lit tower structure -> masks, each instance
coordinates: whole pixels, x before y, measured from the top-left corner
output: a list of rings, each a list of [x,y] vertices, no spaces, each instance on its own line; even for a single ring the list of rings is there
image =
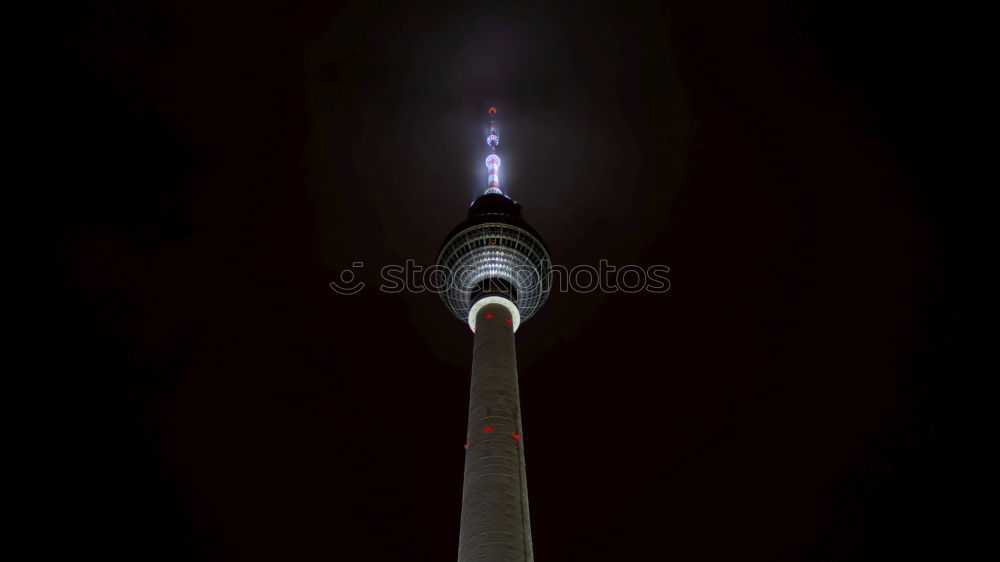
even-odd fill
[[[474,201],[465,220],[450,233],[441,248],[437,262],[448,278],[441,298],[452,313],[468,325],[474,334],[472,369],[458,558],[459,562],[476,561],[532,561],[533,557],[524,460],[524,441],[521,421],[514,336],[519,326],[533,315],[547,299],[551,286],[551,263],[543,239],[521,218],[521,206],[503,193],[499,183],[500,156],[496,153],[499,140],[495,125],[496,108],[490,107],[490,129],[486,140],[491,151],[484,162],[489,171],[486,191]]]

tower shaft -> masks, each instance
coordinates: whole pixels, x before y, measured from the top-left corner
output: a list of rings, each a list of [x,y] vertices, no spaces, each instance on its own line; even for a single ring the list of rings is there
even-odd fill
[[[508,308],[500,304],[487,304],[478,311],[475,330],[460,535],[458,562],[525,562],[533,560],[521,423],[513,324]]]

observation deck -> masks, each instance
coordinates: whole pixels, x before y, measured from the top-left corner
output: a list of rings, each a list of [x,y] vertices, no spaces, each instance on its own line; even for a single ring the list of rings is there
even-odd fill
[[[521,205],[501,193],[486,193],[476,199],[469,210],[467,219],[458,225],[447,237],[440,250],[437,262],[443,276],[438,280],[445,289],[440,294],[444,303],[454,315],[475,330],[475,316],[470,314],[477,302],[489,297],[500,297],[515,303],[514,327],[531,317],[547,299],[551,290],[551,262],[546,245],[541,237],[521,216]]]

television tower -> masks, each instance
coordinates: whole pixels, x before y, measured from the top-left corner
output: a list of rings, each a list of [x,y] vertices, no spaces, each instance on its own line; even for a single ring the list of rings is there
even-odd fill
[[[524,457],[524,439],[521,422],[514,335],[518,328],[538,310],[548,297],[551,287],[551,262],[543,239],[521,218],[521,206],[503,193],[499,183],[500,158],[497,152],[499,137],[495,125],[496,108],[489,109],[490,129],[486,141],[491,151],[484,161],[489,173],[485,192],[474,201],[465,220],[448,235],[440,251],[437,263],[447,278],[442,300],[455,316],[467,323],[474,334],[472,369],[458,556],[459,562],[483,561],[500,562],[533,560]]]

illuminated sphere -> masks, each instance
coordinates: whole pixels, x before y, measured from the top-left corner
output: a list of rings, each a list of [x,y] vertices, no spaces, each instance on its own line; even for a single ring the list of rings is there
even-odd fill
[[[495,154],[490,154],[485,160],[485,164],[487,168],[498,168],[501,163],[500,157]]]
[[[490,146],[497,146],[499,141],[499,137],[495,134],[490,134],[487,138],[487,144]]]
[[[481,299],[494,296],[508,299],[516,305],[522,323],[532,316],[548,298],[551,288],[551,263],[546,246],[538,233],[521,218],[521,205],[504,195],[497,193],[487,193],[476,199],[469,211],[467,220],[458,225],[446,239],[440,250],[437,262],[439,276],[435,282],[444,303],[457,318],[466,323],[473,305]]]

